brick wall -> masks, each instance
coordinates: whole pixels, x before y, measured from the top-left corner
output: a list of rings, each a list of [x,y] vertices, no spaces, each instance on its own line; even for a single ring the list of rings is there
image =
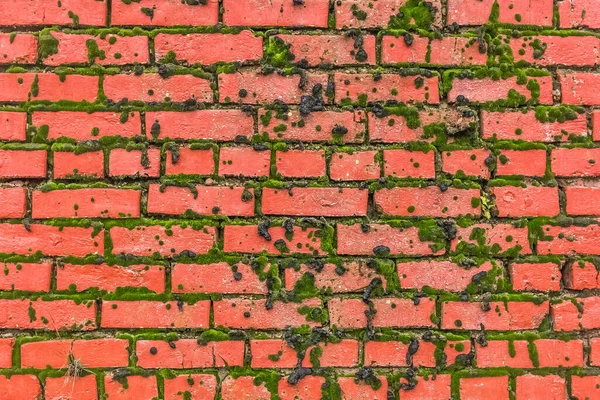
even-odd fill
[[[0,6],[0,269],[0,400],[162,400],[247,399],[552,400],[600,398],[600,222],[600,108],[600,35],[600,4],[595,0],[2,0]]]

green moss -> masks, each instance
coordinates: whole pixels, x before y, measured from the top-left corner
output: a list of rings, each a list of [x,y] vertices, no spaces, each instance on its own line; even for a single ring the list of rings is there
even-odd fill
[[[288,68],[292,67],[291,62],[296,58],[290,50],[291,45],[286,43],[278,36],[270,36],[264,41],[266,42],[264,54],[264,59],[266,63],[278,68]]]
[[[39,33],[38,44],[38,54],[39,60],[43,60],[50,56],[58,53],[59,41],[51,34],[52,30],[48,29],[44,29]]]
[[[414,28],[429,30],[434,20],[434,13],[431,3],[423,0],[407,0],[399,9],[397,14],[391,16],[388,25],[388,29],[397,30],[416,29]],[[436,12],[441,12],[441,10],[436,10]]]
[[[90,64],[93,64],[97,58],[101,60],[103,60],[107,57],[104,50],[100,50],[95,39],[89,39],[86,41],[86,45],[88,53],[88,60]]]

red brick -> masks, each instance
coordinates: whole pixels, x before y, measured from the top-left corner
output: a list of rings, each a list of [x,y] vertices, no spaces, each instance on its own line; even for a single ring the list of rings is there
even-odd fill
[[[569,0],[558,3],[559,19],[561,28],[589,27],[590,28],[600,28],[600,19],[597,12],[598,3],[593,0]]]
[[[230,74],[220,74],[218,79],[219,81],[219,90],[220,102],[224,103],[235,102],[240,102],[246,104],[258,104],[273,103],[276,99],[288,104],[300,104],[301,96],[311,94],[313,87],[317,84],[321,84],[324,92],[327,86],[328,77],[324,74],[308,74],[306,84],[302,89],[300,86],[301,75],[284,76],[277,73],[264,75],[257,71],[240,71]],[[239,94],[246,90],[246,95],[244,98]],[[244,1],[254,1],[252,0],[241,0]]]
[[[403,35],[399,35],[398,37],[390,35],[383,35],[381,41],[381,60],[384,64],[407,63],[419,63],[423,64],[427,63],[427,58],[428,48],[430,45],[430,39],[425,36],[420,36],[416,35],[412,36],[412,41],[409,46],[405,40]]]
[[[33,64],[36,62],[38,53],[37,48],[38,42],[36,37],[31,34],[17,34],[11,38],[11,34],[7,33],[0,33],[0,64],[10,64],[14,63],[25,64]]]
[[[480,205],[473,207],[472,198],[480,199],[480,191],[477,189],[464,189],[448,188],[445,192],[435,185],[423,188],[403,187],[378,190],[375,194],[375,202],[377,207],[380,207],[383,213],[388,215],[411,216],[454,217],[461,215],[479,215],[481,211]]]
[[[598,271],[593,263],[581,260],[571,263],[565,268],[564,277],[564,283],[566,288],[575,290],[594,289],[600,288],[600,279]]]
[[[572,340],[566,341],[559,339],[541,339],[533,341],[538,351],[539,365],[541,368],[550,367],[567,367],[584,366],[583,341],[579,340]]]
[[[552,171],[556,176],[567,177],[593,177],[600,176],[600,149],[586,148],[557,148],[552,150],[551,159],[552,163],[551,165]],[[596,163],[597,158],[599,162],[598,166]]]
[[[203,265],[195,264],[175,264],[172,268],[172,291],[175,293],[209,293],[232,294],[267,294],[267,289],[266,282],[260,280],[257,274],[250,265],[240,262],[232,266],[225,262],[216,263]]]
[[[274,0],[267,3],[260,0],[224,0],[223,5],[224,9],[223,22],[229,26],[246,26],[303,27],[317,27],[326,28],[328,24],[329,3],[325,0],[305,0],[303,4],[298,5],[282,0]]]
[[[484,377],[464,378],[460,378],[460,396],[461,400],[479,400],[488,398],[496,400],[509,400],[509,387],[508,376],[497,376],[495,377]]]
[[[595,329],[600,328],[600,297],[592,296],[592,297],[572,299],[572,301],[566,300],[551,306],[551,310],[554,321],[554,331],[573,331]],[[582,307],[582,313],[577,307]]]
[[[236,400],[240,399],[267,400],[271,400],[271,394],[267,388],[265,382],[255,384],[255,377],[251,376],[241,376],[237,378],[234,378],[230,375],[225,378],[222,382],[221,389],[221,396],[223,400]]]
[[[374,2],[367,0],[347,0],[335,3],[336,29],[349,28],[384,28],[388,26],[391,17],[399,13],[408,0],[381,0]],[[434,0],[430,2],[437,11],[433,15],[433,26],[438,27],[442,27],[442,5],[440,0]],[[362,11],[366,13],[366,19],[358,19],[353,11],[358,7],[358,11]]]
[[[140,216],[140,191],[134,190],[89,188],[91,189],[77,189],[53,190],[48,192],[34,191],[32,195],[32,217],[40,219],[57,218],[92,217],[117,218],[131,218]]]
[[[175,341],[169,342],[161,340],[138,340],[136,343],[136,355],[138,360],[137,364],[143,368],[168,368],[179,369],[221,367],[229,367],[242,366],[244,358],[244,341],[231,341],[209,342],[206,344],[199,344],[197,339],[180,339]]]
[[[600,254],[600,249],[597,245],[599,238],[600,231],[596,225],[582,226],[570,226],[566,227],[545,225],[541,227],[544,235],[552,237],[551,241],[541,240],[537,243],[538,254],[542,255],[551,254],[570,254],[574,253],[587,254]]]
[[[474,114],[467,115],[455,108],[425,108],[419,115],[420,124],[416,129],[409,128],[405,118],[398,115],[391,115],[380,118],[370,112],[369,117],[369,127],[370,141],[375,142],[394,143],[398,142],[403,143],[420,140],[425,141],[432,141],[436,138],[424,135],[424,126],[436,123],[444,123],[448,127],[461,131],[470,130],[470,124],[477,122]]]
[[[23,112],[0,111],[0,140],[13,141],[26,141],[27,117],[27,113]]]
[[[384,376],[377,376],[381,383],[381,386],[377,389],[375,389],[370,385],[364,382],[357,383],[353,377],[341,377],[337,379],[341,390],[341,400],[383,400],[387,399],[387,393],[388,387],[387,378]]]
[[[276,36],[290,46],[289,50],[295,57],[293,61],[298,62],[302,60],[306,60],[310,66],[329,65],[341,65],[364,64],[374,65],[376,62],[375,36],[371,35],[362,36],[363,44],[361,48],[366,56],[366,60],[360,62],[357,58],[358,49],[354,47],[355,39],[349,36],[343,35],[295,35],[287,34]]]
[[[483,311],[480,303],[476,302],[462,302],[448,301],[442,303],[442,329],[456,329],[477,330],[481,329],[481,323],[488,330],[514,330],[537,329],[548,313],[549,309],[549,305],[548,301],[543,302],[539,305],[532,302],[509,301],[505,303],[501,302],[489,302],[490,311]],[[458,327],[457,321],[461,322]]]
[[[375,79],[375,75],[371,74],[360,74],[336,73],[335,77],[336,91],[335,95],[336,99],[336,103],[340,104],[348,98],[353,102],[358,102],[361,95],[367,95],[367,101],[378,101],[395,100],[401,102],[427,102],[431,104],[439,104],[438,80],[438,76],[427,77],[421,76],[402,76],[398,74],[381,74],[379,78]]]
[[[430,315],[435,314],[435,300],[428,298],[421,298],[419,304],[415,305],[412,299],[392,298],[379,298],[372,299],[376,312],[372,322],[373,327],[421,328],[434,326],[430,319]],[[367,321],[364,311],[368,309],[367,305],[360,299],[346,299],[334,298],[328,301],[328,306],[330,317],[330,324],[335,325],[340,328],[357,329],[366,327]]]
[[[386,64],[401,63],[414,63],[440,65],[454,65],[458,66],[479,65],[484,65],[487,60],[487,56],[486,52],[482,53],[479,50],[476,38],[466,37],[444,37],[440,39],[430,39],[426,37],[415,36],[410,46],[405,43],[404,36],[395,37],[385,35],[382,40],[382,62]],[[429,59],[426,57],[429,53]]]
[[[558,76],[561,87],[562,99],[562,104],[585,105],[600,105],[600,97],[593,88],[600,83],[600,74],[589,72],[577,72],[559,71]]]
[[[326,165],[325,154],[323,150],[298,150],[290,149],[286,151],[277,151],[275,159],[276,161],[276,170],[278,174],[286,178],[317,178],[326,175]]]
[[[306,315],[301,314],[300,310],[304,307],[309,308],[323,308],[320,299],[309,299],[299,303],[287,303],[279,301],[274,302],[271,309],[266,308],[267,303],[265,299],[257,299],[255,300],[241,297],[228,299],[218,300],[213,302],[214,314],[214,322],[215,326],[222,326],[226,328],[237,329],[275,329],[282,330],[291,327],[299,327],[303,325],[316,326],[320,326],[320,323],[313,321],[308,321]]]
[[[119,101],[125,98],[132,100],[138,100],[146,102],[163,102],[169,99],[174,102],[183,102],[189,99],[194,99],[200,102],[213,102],[213,93],[208,80],[190,75],[174,75],[164,78],[157,74],[152,73],[148,73],[137,76],[132,74],[105,75],[104,80],[104,93],[107,98],[115,101]]]
[[[74,20],[69,16],[69,12],[78,17],[78,24],[83,25],[97,25],[104,26],[106,17],[107,1],[103,0],[62,0],[58,6],[55,0],[39,0],[35,1],[27,0],[14,0],[7,7],[3,7],[0,11],[0,20],[7,25],[69,25],[74,24]]]
[[[0,73],[0,86],[4,87],[0,95],[0,101],[7,102],[22,102],[27,101],[31,98],[32,101],[39,100],[44,100],[54,102],[62,100],[78,102],[84,101],[93,102],[97,99],[99,78],[98,76],[79,75],[68,74],[64,76],[63,82],[58,74],[50,73]],[[36,85],[34,85],[37,76],[37,95],[31,92]]]
[[[587,124],[585,114],[578,114],[576,120],[568,120],[564,122],[541,122],[537,120],[533,111],[524,112],[494,112],[482,111],[482,131],[484,139],[496,138],[500,140],[519,140],[532,141],[553,142],[557,141],[562,142],[567,141],[570,134],[581,136],[587,136]]]
[[[252,356],[251,363],[251,368],[295,368],[298,362],[298,356],[295,350],[288,345],[285,340],[279,339],[267,339],[265,340],[250,340],[250,348]]]
[[[151,375],[146,377],[142,376],[135,376],[131,375],[127,377],[126,384],[114,378],[109,374],[104,376],[104,382],[105,390],[108,399],[115,400],[131,400],[135,399],[144,400],[151,400],[158,397],[158,389],[156,377]]]
[[[474,267],[468,269],[449,261],[412,261],[410,262],[401,262],[397,263],[397,272],[399,276],[400,285],[404,289],[421,289],[427,286],[432,288],[446,291],[457,292],[466,290],[472,279],[477,274],[490,271],[493,266],[489,261],[476,268]]]
[[[58,42],[57,53],[53,54],[42,60],[43,64],[53,66],[58,66],[64,64],[82,64],[90,62],[88,47],[88,43],[94,43],[103,56],[98,56],[93,59],[92,63],[103,65],[124,65],[138,63],[144,64],[149,63],[148,42],[148,36],[129,36],[107,35],[105,37],[82,34],[71,34],[59,32],[50,32],[49,35],[53,36]],[[112,45],[110,42],[116,40]]]
[[[12,367],[12,359],[13,349],[16,341],[15,338],[0,338],[0,367],[8,369]]]
[[[335,343],[321,343],[317,345],[323,353],[318,357],[320,367],[357,367],[359,360],[359,342],[355,340],[345,339]],[[310,358],[312,349],[316,347],[311,346],[307,349],[306,356],[303,361],[302,365],[309,369],[312,365]]]
[[[401,149],[387,149],[383,151],[384,165],[384,172],[385,176],[391,176],[401,178],[435,178],[435,151],[422,152],[418,151],[412,151]]]
[[[68,368],[71,356],[74,360],[78,360],[84,368],[127,367],[129,360],[129,354],[127,349],[129,342],[124,339],[102,338],[103,339],[79,340],[52,340],[24,343],[21,347],[21,367],[26,368],[30,368],[43,369],[48,367],[56,369],[64,369]]]
[[[600,376],[583,376],[571,375],[571,396],[580,399],[584,399],[597,400],[600,395]]]
[[[54,377],[46,378],[45,385],[45,399],[50,400],[96,400],[98,396],[96,385],[96,379],[94,375],[90,374],[82,377],[73,377],[69,376],[52,378]]]
[[[305,188],[297,187],[289,190],[283,189],[276,189],[264,188],[262,194],[262,212],[268,215],[325,216],[366,216],[368,199],[368,191],[355,188]]]
[[[22,218],[25,216],[27,204],[27,189],[24,187],[7,187],[3,188],[0,188],[0,218]]]
[[[157,138],[163,140],[167,138],[174,139],[208,139],[222,141],[233,141],[236,137],[241,136],[251,137],[253,132],[253,118],[239,110],[198,110],[190,112],[148,112],[146,115],[146,129],[149,137],[151,133],[151,128],[156,121],[160,127],[160,132]]]
[[[433,376],[428,379],[421,377],[417,377],[416,386],[404,389],[402,386],[400,389],[400,398],[403,400],[420,400],[424,399],[435,400],[446,400],[451,398],[451,375],[447,374],[442,374]]]
[[[259,235],[258,230],[256,225],[226,225],[224,228],[224,252],[257,253],[264,251],[268,254],[282,254],[274,244],[278,241],[282,241],[291,253],[297,253],[319,255],[327,254],[321,248],[321,239],[318,234],[319,229],[313,228],[299,229],[295,227],[293,236],[289,241],[285,236],[285,228],[278,226],[271,227],[268,231],[272,240],[266,240],[263,236]]]
[[[132,2],[128,4],[117,0],[112,8],[111,19],[111,25],[132,25],[155,26],[190,25],[215,25],[218,21],[218,0],[208,0],[206,5],[189,5],[178,0],[141,0],[138,2]],[[145,8],[153,10],[152,18],[144,13]]]
[[[114,177],[125,177],[125,176],[142,178],[151,177],[159,177],[160,173],[160,150],[156,148],[151,148],[147,149],[147,157],[150,165],[144,166],[143,163],[144,155],[142,150],[130,150],[119,148],[110,150],[108,170],[109,168],[109,176]]]
[[[526,84],[518,84],[516,76],[504,79],[494,80],[492,78],[472,79],[465,78],[463,79],[457,78],[452,81],[452,87],[448,94],[448,100],[451,104],[457,101],[458,96],[462,96],[471,102],[477,102],[481,103],[500,100],[507,99],[511,90],[513,90],[524,96],[527,100],[531,100],[531,93]],[[536,81],[540,87],[540,95],[538,100],[540,104],[552,104],[552,76],[529,77],[527,82]],[[469,0],[473,2],[479,0]]]
[[[591,338],[589,341],[590,352],[589,353],[589,364],[592,366],[596,366],[600,365],[600,338]]]
[[[434,243],[420,241],[417,227],[403,228],[396,228],[388,225],[378,224],[371,224],[368,231],[364,232],[360,224],[349,225],[337,224],[337,248],[338,254],[351,255],[373,255],[375,247],[382,246],[386,246],[389,250],[391,255],[431,255],[435,253],[430,246]],[[436,255],[442,254],[444,250],[435,252]]]
[[[565,187],[566,201],[566,212],[570,215],[598,215],[598,211],[594,203],[600,198],[600,188],[590,187],[572,187]]]
[[[0,150],[0,178],[46,178],[46,170],[47,154],[46,150]]]
[[[34,112],[32,116],[32,125],[39,128],[45,125],[48,125],[48,139],[58,139],[63,137],[67,137],[75,139],[79,141],[92,140],[97,140],[103,137],[116,136],[127,138],[131,138],[141,134],[141,123],[140,114],[136,112],[128,113],[126,122],[121,122],[121,113],[111,112],[95,112],[91,113],[83,112],[61,111],[59,112]],[[94,128],[97,128],[97,135]]]
[[[453,175],[461,172],[468,176],[474,176],[485,179],[489,179],[490,175],[490,171],[486,163],[487,159],[491,157],[491,160],[495,160],[495,157],[491,156],[490,151],[483,149],[473,149],[469,150],[441,151],[442,159],[442,171]]]
[[[18,375],[6,376],[2,375],[0,378],[0,396],[6,400],[36,400],[40,398],[41,394],[41,386],[38,378],[34,375]]]
[[[552,26],[553,10],[553,4],[552,0],[537,0],[516,3],[509,0],[498,0],[499,13],[498,22],[509,24],[539,25],[544,26]],[[448,5],[448,25],[455,23],[459,25],[482,25],[488,22],[495,0],[449,0]]]
[[[561,267],[555,263],[551,262],[545,263],[512,263],[509,268],[513,289],[517,291],[540,291],[544,292],[555,291],[560,291],[561,271]]]
[[[539,177],[544,176],[546,168],[546,151],[542,149],[537,150],[501,150],[497,160],[496,172],[496,176],[517,175]]]
[[[176,328],[207,328],[209,324],[210,301],[206,300],[202,300],[193,304],[189,304],[182,301],[169,301],[164,303],[159,301],[107,301],[103,301],[103,310],[101,326],[104,328],[123,328],[127,329],[142,328],[155,328],[159,329]]]
[[[554,216],[559,214],[560,210],[558,194],[558,189],[555,187],[541,187],[529,186],[525,188],[513,186],[500,186],[491,188],[491,192],[495,198],[495,204],[499,212],[498,217],[519,217],[528,216],[532,217],[541,216]]]
[[[365,360],[364,362],[365,366],[374,367],[403,367],[408,366],[409,343],[405,343],[398,341],[388,341],[384,342],[376,341],[370,341],[365,343],[364,356]],[[436,349],[435,343],[419,341],[418,350],[412,356],[412,365],[416,367],[436,367],[436,362],[434,353]]]
[[[50,291],[51,285],[52,267],[51,263],[45,262],[40,264],[34,263],[3,263],[3,274],[0,274],[0,290],[11,291],[11,290],[37,292],[46,292]]]
[[[220,150],[218,167],[220,176],[241,176],[254,177],[269,176],[270,170],[271,152],[268,150],[255,150],[251,147],[222,147]]]
[[[320,376],[307,376],[294,385],[290,384],[285,377],[280,380],[278,384],[278,393],[281,400],[295,400],[299,399],[306,400],[319,400],[322,398],[321,389],[326,382],[324,377]]]
[[[131,265],[126,267],[115,265],[101,264],[83,265],[65,264],[58,267],[56,271],[56,286],[57,290],[70,290],[74,286],[77,291],[84,291],[91,288],[113,292],[118,288],[146,288],[152,292],[161,293],[165,290],[165,269],[163,266],[137,265]]]
[[[271,111],[259,109],[259,133],[267,134],[269,138],[283,140],[296,140],[310,142],[317,142],[332,141],[334,136],[333,130],[337,125],[345,128],[349,131],[338,139],[346,143],[360,143],[364,141],[365,135],[365,115],[363,111],[358,110],[354,112],[342,112],[326,111],[314,112],[307,116],[301,115],[299,111],[295,109],[290,109],[285,118],[279,118]]]
[[[171,52],[174,52],[177,60],[184,61],[190,64],[200,63],[206,65],[214,64],[218,62],[241,62],[257,61],[263,56],[262,39],[260,36],[256,36],[249,30],[245,30],[237,34],[226,34],[214,33],[181,35],[183,34],[159,34],[154,38],[155,54],[156,59],[159,60],[166,56]]]
[[[164,379],[164,396],[165,400],[182,400],[184,395],[189,392],[190,400],[201,400],[214,398],[216,394],[217,382],[215,375],[203,374],[187,374],[177,376],[174,378]]]
[[[12,224],[0,224],[0,253],[33,254],[39,251],[45,255],[50,256],[70,256],[81,257],[91,254],[95,254],[102,252],[104,239],[102,235],[93,235],[93,228],[70,227],[66,226],[61,228],[53,226],[38,224],[33,224],[29,226],[29,231],[24,225]]]
[[[171,149],[166,151],[165,173],[168,175],[174,174],[207,175],[213,175],[215,167],[214,154],[214,149],[195,149],[184,147],[177,149],[177,156],[173,156],[174,153]]]
[[[473,245],[478,246],[477,237],[471,236],[477,236],[478,232],[473,235],[473,229],[483,229],[483,234],[486,241],[482,244],[493,249],[498,249],[497,253],[501,253],[505,251],[519,247],[519,254],[531,254],[531,249],[529,245],[527,228],[521,228],[515,227],[509,224],[499,224],[495,225],[487,224],[476,224],[466,228],[457,227],[457,236],[451,243],[451,251],[456,251],[459,244],[463,243],[468,246]]]
[[[74,152],[58,151],[54,151],[53,157],[54,167],[53,171],[55,179],[78,179],[82,177],[89,178],[104,178],[104,155],[102,151],[92,151],[79,154]]]
[[[201,215],[254,216],[254,201],[244,201],[244,192],[246,189],[242,187],[224,186],[195,186],[198,195],[194,195],[189,187],[182,187],[170,186],[163,189],[157,184],[149,185],[147,213],[151,214],[182,215],[188,211]],[[249,193],[253,193],[252,188]]]
[[[348,153],[342,152],[336,152],[332,154],[330,164],[330,176],[332,180],[339,181],[353,181],[375,179],[379,178],[380,174],[380,166],[375,160],[378,151],[361,151]]]
[[[122,253],[137,256],[149,256],[156,253],[164,257],[168,257],[174,254],[178,254],[185,250],[198,254],[206,254],[212,248],[216,238],[216,229],[210,226],[206,226],[202,229],[196,230],[190,227],[184,227],[175,225],[167,229],[163,226],[156,225],[152,226],[141,226],[131,229],[124,227],[115,227],[109,230],[113,244],[113,253],[118,254]]]
[[[284,272],[286,290],[293,290],[295,285],[305,274],[310,273],[314,278],[314,283],[317,288],[321,290],[327,289],[334,293],[362,292],[375,278],[380,278],[384,287],[386,283],[382,275],[376,272],[375,267],[361,261],[357,262],[346,262],[340,265],[344,272],[341,276],[339,273],[340,269],[337,264],[325,263],[319,272],[305,264],[301,264],[298,270],[294,268],[286,268]]]
[[[502,367],[515,368],[533,368],[534,366],[529,354],[528,344],[530,343],[526,340],[512,340],[512,344],[507,340],[488,340],[486,347],[476,343],[477,368],[498,368]],[[514,347],[511,354],[510,346]]]
[[[596,64],[598,60],[597,54],[600,42],[597,38],[590,36],[567,37],[555,36],[533,36],[522,38],[512,38],[510,44],[516,61],[527,61],[528,63],[540,65],[552,65],[554,64],[576,66],[592,66]],[[544,45],[544,50],[542,56],[536,56],[533,49]]]
[[[537,375],[527,374],[516,377],[516,400],[561,400],[565,399],[567,395],[565,378],[555,375],[539,376]]]
[[[71,300],[61,300],[49,301],[37,300],[33,301],[27,300],[0,300],[0,328],[5,329],[35,329],[56,331],[62,329],[77,331],[87,331],[96,329],[95,322],[96,306],[94,300],[89,300],[82,303],[78,304]]]

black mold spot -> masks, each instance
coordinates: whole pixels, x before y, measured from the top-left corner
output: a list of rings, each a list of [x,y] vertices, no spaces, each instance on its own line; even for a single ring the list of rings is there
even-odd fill
[[[271,241],[272,238],[268,230],[271,224],[270,220],[266,218],[262,218],[264,219],[259,223],[257,227],[258,231],[258,234],[268,241]]]
[[[375,255],[379,255],[384,256],[389,254],[390,252],[390,248],[386,246],[382,245],[377,245],[373,250],[373,252]]]

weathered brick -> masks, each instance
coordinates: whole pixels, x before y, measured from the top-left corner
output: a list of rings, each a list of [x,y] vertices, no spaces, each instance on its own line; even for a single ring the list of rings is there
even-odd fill
[[[435,185],[423,188],[399,187],[398,188],[378,190],[375,194],[375,205],[381,208],[382,212],[389,215],[412,216],[451,217],[462,215],[479,215],[481,211],[479,201],[480,195],[480,191],[476,189],[464,189],[448,188],[445,192]],[[473,199],[477,200],[475,203]]]
[[[52,54],[42,60],[45,65],[56,66],[66,64],[83,64],[88,62],[103,65],[124,65],[137,63],[144,64],[149,63],[148,40],[148,36],[122,36],[116,35],[96,36],[84,34],[71,34],[59,32],[50,32],[53,38],[58,41],[57,54]],[[91,53],[89,49],[91,45],[97,47],[97,54]]]
[[[354,103],[358,102],[395,100],[401,102],[426,102],[432,104],[438,104],[440,99],[438,89],[438,76],[426,77],[418,75],[414,76],[403,76],[396,74],[382,74],[378,75],[368,74],[335,73],[336,103],[341,104],[348,102]]]
[[[174,75],[164,78],[157,74],[151,73],[145,73],[140,75],[127,74],[111,75],[105,76],[103,85],[105,96],[114,101],[119,101],[125,98],[132,100],[139,100],[145,102],[163,102],[169,100],[175,102],[184,102],[189,99],[191,99],[201,102],[213,102],[213,94],[209,80],[191,75]]]
[[[245,30],[237,34],[222,34],[218,33],[202,34],[159,34],[154,38],[155,54],[156,58],[160,60],[170,55],[170,51],[174,53],[177,60],[188,62],[190,64],[198,63],[206,65],[214,64],[220,62],[246,62],[257,61],[261,58],[263,53],[262,44],[262,37],[256,36],[249,30]]]
[[[34,64],[37,59],[37,50],[38,40],[33,34],[15,34],[14,36],[8,33],[0,33],[0,64],[9,64],[13,63],[26,64]]]
[[[145,0],[127,2],[116,1],[111,14],[111,25],[118,25],[166,26],[179,25],[215,25],[218,21],[218,0],[209,0],[204,4],[200,3],[192,4],[178,0],[159,0],[157,1]]]
[[[367,214],[368,192],[365,190],[350,188],[309,188],[277,189],[264,188],[262,194],[262,211],[268,215],[287,215],[310,216],[362,216]]]

